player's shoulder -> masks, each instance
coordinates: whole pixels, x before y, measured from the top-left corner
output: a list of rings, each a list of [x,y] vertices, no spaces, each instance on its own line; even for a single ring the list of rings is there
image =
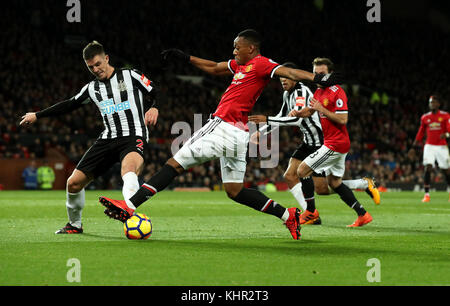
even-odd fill
[[[448,112],[441,110],[439,110],[439,113],[443,115],[447,116],[450,114]]]
[[[430,116],[431,116],[432,112],[431,111],[429,112],[424,113],[421,117],[421,119],[424,119]]]
[[[260,55],[259,55],[252,59],[255,63],[267,63],[279,65],[278,63],[270,58]]]

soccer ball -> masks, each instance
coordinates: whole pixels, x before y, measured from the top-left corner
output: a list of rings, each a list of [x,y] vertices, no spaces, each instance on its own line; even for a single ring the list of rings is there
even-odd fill
[[[149,217],[141,213],[137,213],[132,215],[131,217],[124,222],[124,233],[128,239],[147,239],[151,236],[152,232],[152,225],[151,221]]]

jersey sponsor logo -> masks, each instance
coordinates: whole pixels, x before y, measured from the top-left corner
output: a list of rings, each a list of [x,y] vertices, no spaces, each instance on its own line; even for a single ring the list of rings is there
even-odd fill
[[[433,122],[429,124],[429,129],[432,130],[440,130],[441,128],[441,124],[438,122]]]
[[[131,108],[130,105],[129,101],[125,101],[118,104],[114,104],[114,100],[113,99],[109,99],[103,101],[99,103],[99,108],[102,115],[111,114],[123,111]]]
[[[142,74],[140,80],[141,78],[141,80],[146,87],[148,87],[151,83],[151,79],[150,81],[147,77],[146,78],[144,74]]]
[[[241,80],[247,75],[241,72],[239,72],[234,75],[233,80],[231,83],[232,84],[238,85],[242,83],[242,82],[238,81]]]

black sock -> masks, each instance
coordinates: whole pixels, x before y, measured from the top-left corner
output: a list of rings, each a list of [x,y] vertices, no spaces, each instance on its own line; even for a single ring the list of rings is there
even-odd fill
[[[172,166],[165,164],[148,182],[143,184],[140,188],[130,199],[130,200],[136,208],[146,201],[152,196],[158,192],[163,190],[172,182],[175,177],[179,175],[179,173]]]
[[[424,187],[425,193],[429,193],[431,180],[431,172],[425,169],[424,176]]]
[[[314,188],[314,182],[311,176],[309,176],[309,177],[301,179],[302,185],[302,189],[307,205],[307,210],[313,213],[314,212],[316,208],[315,207]]]
[[[243,188],[233,200],[239,203],[263,212],[269,214],[276,216],[280,218],[282,217],[286,210],[283,206],[265,196],[264,194],[255,189]]]
[[[360,216],[364,215],[366,212],[362,205],[360,204],[349,187],[348,188],[345,184],[341,184],[341,185],[334,189],[334,190],[340,197],[350,208],[354,209],[356,213]]]

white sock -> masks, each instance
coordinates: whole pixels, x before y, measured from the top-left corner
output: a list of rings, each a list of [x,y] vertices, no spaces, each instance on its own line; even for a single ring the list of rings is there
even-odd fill
[[[127,172],[127,173],[123,175],[122,180],[123,178],[123,184],[122,193],[126,203],[128,207],[134,210],[136,209],[136,208],[130,200],[129,200],[139,189],[140,188],[137,175],[133,172]]]
[[[357,179],[353,180],[344,180],[343,183],[351,189],[354,190],[354,189],[358,189],[365,190],[367,187],[368,189],[368,181],[363,179]]]
[[[66,205],[69,221],[70,224],[75,227],[80,228],[82,227],[81,221],[82,213],[85,203],[85,189],[83,188],[80,192],[76,193],[70,193],[66,191],[67,196],[66,199]]]
[[[302,185],[300,181],[299,183],[294,186],[290,191],[294,197],[297,201],[303,211],[305,211],[307,207],[307,205],[302,189]]]
[[[285,222],[286,222],[289,217],[289,212],[287,208],[281,218],[282,221]]]
[[[343,180],[342,183],[346,185],[348,187],[353,190],[357,189],[366,190],[364,189],[368,188],[368,183],[366,180],[362,179],[357,179],[355,180]],[[336,192],[329,186],[328,185],[329,193],[329,194],[333,194]]]

